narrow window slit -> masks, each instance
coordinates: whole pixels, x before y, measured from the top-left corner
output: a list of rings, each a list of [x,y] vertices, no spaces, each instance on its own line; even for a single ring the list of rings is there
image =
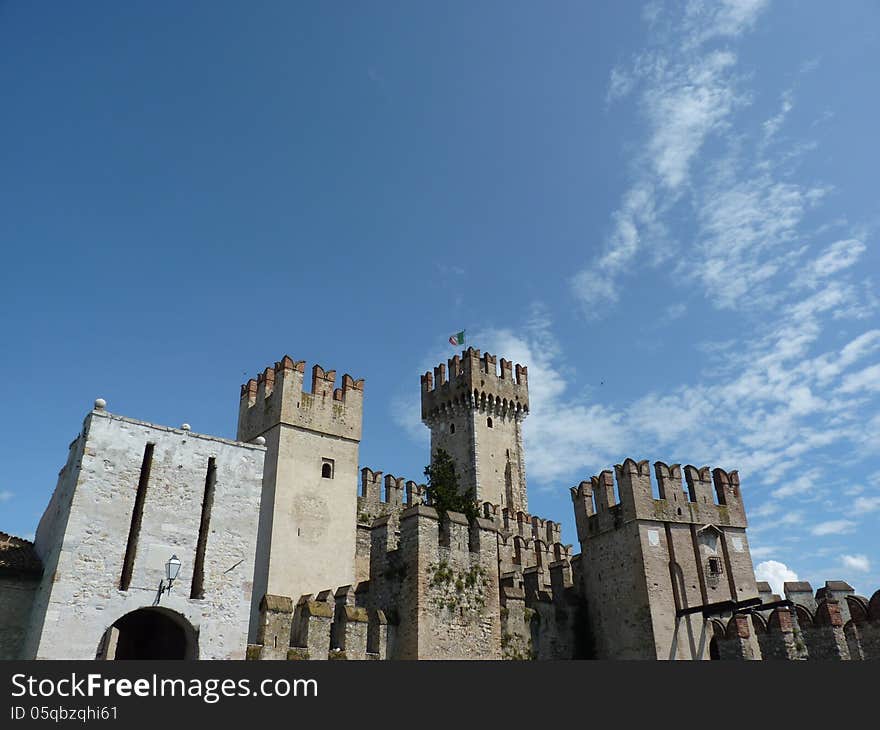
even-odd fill
[[[131,519],[130,527],[119,586],[121,590],[128,590],[130,586],[137,549],[137,545],[142,522],[145,501],[150,475],[154,449],[154,444],[148,443],[145,448]]]
[[[192,579],[190,599],[204,599],[204,565],[207,542],[210,526],[210,520],[213,503],[216,480],[216,464],[215,457],[210,457],[208,461],[202,506],[200,526]]]

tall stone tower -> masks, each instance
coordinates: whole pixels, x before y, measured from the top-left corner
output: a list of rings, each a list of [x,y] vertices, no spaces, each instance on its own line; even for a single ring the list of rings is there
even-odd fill
[[[496,357],[487,353],[481,356],[479,350],[469,348],[448,361],[448,381],[446,365],[441,364],[421,377],[421,400],[422,420],[431,429],[431,456],[439,449],[447,451],[454,461],[462,490],[473,488],[478,501],[500,505],[513,511],[528,511],[522,433],[522,424],[529,411],[527,368],[502,358],[500,375],[497,370]]]
[[[361,437],[364,381],[344,374],[341,388],[334,388],[336,371],[325,371],[317,364],[312,369],[311,393],[303,391],[304,361],[294,361],[288,356],[242,386],[237,440],[248,442],[262,436],[267,440],[254,588],[254,599],[249,636],[253,642],[259,621],[259,602],[266,593],[296,598],[328,587],[354,583],[359,441]]]
[[[571,489],[581,555],[582,594],[587,596],[587,609],[596,659],[709,659],[714,620],[725,619],[759,597],[746,532],[747,522],[736,471],[685,466],[686,493],[683,488],[681,466],[655,462],[659,499],[654,499],[648,462],[628,459],[615,467],[619,502],[615,501],[614,476],[609,469]]]

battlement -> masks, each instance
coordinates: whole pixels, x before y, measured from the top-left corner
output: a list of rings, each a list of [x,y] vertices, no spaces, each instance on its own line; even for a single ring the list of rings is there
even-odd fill
[[[490,502],[485,502],[480,505],[480,510],[484,518],[492,521],[501,534],[505,535],[514,534],[523,537],[530,537],[550,543],[556,543],[560,541],[561,535],[561,524],[555,521],[531,515],[521,510],[516,511]]]
[[[628,458],[621,464],[615,465],[614,472],[606,470],[570,490],[574,506],[579,540],[585,540],[588,535],[606,531],[634,519],[682,523],[721,525],[745,528],[747,523],[740,492],[739,477],[736,471],[728,472],[719,468],[684,466],[684,474],[687,493],[682,482],[682,470],[679,464],[668,465],[659,461],[654,464],[659,499],[654,497],[648,460],[638,462]],[[619,501],[615,498],[615,476]]]
[[[549,586],[550,576],[549,569],[551,565],[562,562],[569,564],[572,558],[572,545],[566,545],[559,542],[548,542],[539,538],[532,538],[519,535],[499,535],[498,546],[499,567],[501,574],[518,575],[521,582],[524,571],[535,568],[543,570],[543,587]]]
[[[385,516],[411,506],[423,503],[426,492],[426,485],[389,474],[383,476],[383,471],[376,471],[364,466],[361,470],[361,485],[357,501],[358,505],[358,522],[371,523],[374,518]]]
[[[456,355],[448,361],[448,381],[447,376],[447,365],[442,363],[421,377],[422,407],[422,420],[426,421],[445,412],[454,412],[460,408],[467,410],[477,409],[502,416],[523,418],[528,414],[528,367],[501,358],[499,373],[496,356],[486,353],[481,356],[479,349],[469,348],[460,355]]]
[[[335,387],[336,370],[326,370],[317,364],[312,367],[311,392],[306,392],[303,387],[305,361],[295,361],[287,356],[241,386],[238,431],[238,440],[250,441],[280,423],[360,441],[361,431],[364,379],[356,380],[348,374],[343,375],[340,388]]]
[[[338,659],[356,660],[387,659],[387,620],[381,611],[369,610],[366,605],[370,584],[366,582],[301,596],[295,604],[289,596],[265,595],[260,604],[260,626],[257,643],[248,646],[247,659],[315,660]]]
[[[400,535],[399,546],[401,550],[413,549],[422,554],[429,554],[442,548],[448,551],[458,553],[480,553],[489,542],[494,545],[497,531],[493,523],[482,518],[478,518],[470,524],[465,514],[448,511],[442,519],[433,507],[422,504],[417,504],[403,511],[400,515]]]

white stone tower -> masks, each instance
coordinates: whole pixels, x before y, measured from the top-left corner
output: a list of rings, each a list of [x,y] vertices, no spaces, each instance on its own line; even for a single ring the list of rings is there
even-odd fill
[[[242,386],[238,430],[239,441],[251,441],[261,436],[267,440],[254,591],[255,598],[249,634],[254,641],[259,617],[259,602],[266,593],[297,598],[304,594],[354,583],[359,441],[361,437],[364,381],[344,374],[341,388],[334,388],[336,372],[313,366],[311,393],[303,391],[304,360],[296,362],[287,356]]]
[[[522,435],[522,424],[529,410],[527,368],[502,358],[500,375],[496,366],[496,357],[487,353],[481,357],[479,349],[470,348],[448,361],[449,368],[448,379],[446,365],[442,364],[421,377],[422,420],[431,429],[431,459],[439,448],[447,451],[454,460],[462,490],[473,488],[478,501],[500,505],[514,512],[528,510]]]

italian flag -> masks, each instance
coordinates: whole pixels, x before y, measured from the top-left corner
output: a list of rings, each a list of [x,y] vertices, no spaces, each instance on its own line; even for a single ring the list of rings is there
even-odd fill
[[[464,331],[461,331],[449,337],[449,343],[452,345],[463,345],[465,341]]]

